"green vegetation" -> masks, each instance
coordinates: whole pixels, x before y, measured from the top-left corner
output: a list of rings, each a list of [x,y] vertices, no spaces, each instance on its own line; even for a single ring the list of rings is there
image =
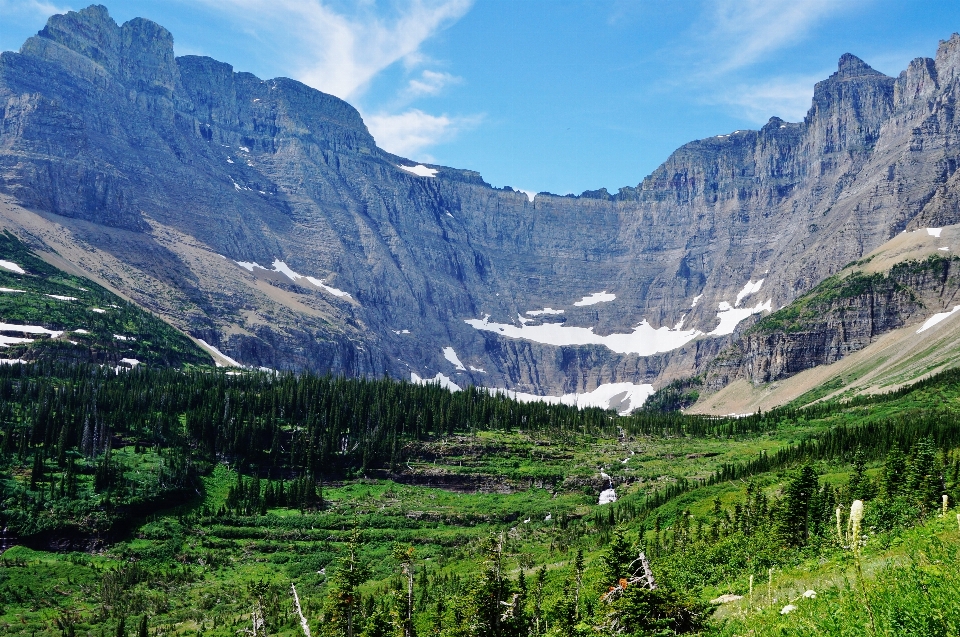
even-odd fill
[[[904,261],[893,266],[889,272],[868,274],[858,270],[840,273],[824,280],[810,291],[786,307],[770,314],[757,322],[747,333],[795,332],[808,328],[822,318],[825,313],[835,310],[835,305],[860,297],[871,296],[877,298],[887,296],[900,295],[910,302],[917,303],[917,295],[911,287],[912,282],[926,278],[943,281],[948,278],[950,267],[959,258],[933,255],[922,261]],[[869,263],[867,259],[850,264],[855,267]]]
[[[960,542],[953,505],[960,485],[960,371],[951,371],[889,395],[759,413],[738,420],[643,412],[626,418],[598,410],[518,403],[474,389],[458,393],[395,381],[139,367],[130,371],[49,361],[0,367],[0,522],[9,548],[0,560],[0,633],[15,635],[170,635],[303,634],[303,620],[314,635],[455,635],[852,634],[957,634],[955,564]],[[861,531],[852,532],[849,512],[854,498],[866,502]],[[612,479],[619,499],[613,504],[596,504]],[[940,518],[943,494],[948,496],[948,515]]]
[[[116,365],[124,358],[147,364],[161,366],[208,365],[212,363],[211,358],[186,336],[151,314],[124,300],[89,279],[68,274],[50,265],[35,255],[13,235],[6,231],[0,234],[0,259],[23,270],[24,274],[0,266],[0,316],[5,324],[43,327],[64,334],[54,337],[47,334],[29,336],[31,342],[6,344],[2,349],[3,357],[13,359],[74,361]],[[25,337],[14,329],[4,329],[4,333],[19,338]]]
[[[703,385],[703,379],[699,377],[690,377],[675,380],[664,387],[654,392],[645,402],[643,406],[643,411],[659,412],[664,413],[683,410],[695,404],[700,396],[700,389]]]

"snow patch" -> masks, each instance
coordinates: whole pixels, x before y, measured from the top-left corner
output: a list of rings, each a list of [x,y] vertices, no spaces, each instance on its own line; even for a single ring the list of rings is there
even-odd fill
[[[917,334],[921,333],[927,330],[945,320],[952,315],[960,310],[960,305],[958,305],[953,307],[953,309],[949,311],[935,314],[926,320],[919,330],[917,330]]]
[[[44,334],[48,335],[52,338],[58,338],[65,332],[61,331],[51,330],[41,326],[23,325],[0,323],[0,332],[12,332],[26,334],[35,334],[40,335]]]
[[[24,293],[25,291],[23,290],[0,287],[0,292],[5,293]]]
[[[648,397],[654,393],[654,387],[649,384],[642,384],[636,385],[627,382],[603,384],[590,392],[565,394],[561,396],[544,396],[503,389],[487,389],[492,394],[502,394],[520,402],[528,403],[533,402],[544,402],[548,404],[562,404],[579,408],[596,407],[604,409],[616,408],[621,415],[626,415],[643,404]]]
[[[466,371],[466,369],[461,362],[452,346],[449,346],[442,349],[444,358],[456,367],[460,371]]]
[[[252,273],[255,268],[266,270],[267,269],[255,262],[244,262],[236,261],[236,264]]]
[[[25,274],[25,272],[20,266],[13,262],[4,260],[0,260],[0,267],[18,274]]]
[[[122,341],[134,341],[137,340],[133,337],[117,334],[113,334],[114,339]]]
[[[474,372],[481,373],[486,373],[484,369],[475,367],[471,365],[469,365],[469,369]]]
[[[4,365],[23,364],[28,364],[28,362],[22,359],[0,359],[0,364]]]
[[[102,314],[106,313],[106,310],[99,308],[91,308],[91,312],[92,311],[96,313]]]
[[[407,328],[402,330],[392,330],[395,334],[399,335],[404,334],[410,334],[410,332]]]
[[[426,379],[422,378],[415,373],[411,373],[411,382],[413,383],[422,385],[435,384],[452,392],[456,392],[461,391],[461,387],[456,384],[448,377],[443,374],[438,372],[434,378],[430,379]]]
[[[720,324],[708,335],[715,336],[722,336],[732,334],[738,324],[745,319],[754,314],[766,311],[771,311],[772,303],[772,299],[768,299],[767,303],[758,303],[755,307],[735,308],[730,308],[728,303],[719,303],[719,310],[717,316],[720,320]]]
[[[423,165],[419,164],[414,166],[410,166],[396,165],[401,169],[409,173],[422,177],[435,177],[438,171],[438,169],[429,168]]]
[[[66,296],[47,294],[45,296],[59,300],[64,301],[74,301],[78,300],[77,297]]]
[[[352,298],[351,294],[347,292],[325,284],[323,279],[302,275],[294,271],[281,260],[274,259],[271,271],[255,262],[246,262],[236,261],[237,265],[247,270],[252,273],[256,269],[276,272],[282,274],[294,282],[299,282],[302,278],[319,288],[335,296]]]
[[[0,335],[0,347],[5,347],[14,344],[28,343],[33,342],[33,339],[18,337],[12,337]]]
[[[593,305],[599,303],[606,302],[610,302],[616,299],[616,295],[611,293],[607,293],[605,289],[603,292],[594,293],[588,296],[583,297],[580,301],[574,303],[574,306],[580,307]]]
[[[615,352],[624,354],[633,353],[645,356],[677,349],[703,333],[697,330],[673,330],[665,326],[655,329],[644,319],[631,333],[616,333],[604,336],[594,333],[593,328],[574,327],[555,323],[544,323],[540,325],[516,325],[494,323],[490,322],[488,314],[482,319],[469,319],[464,321],[478,330],[493,332],[509,338],[524,339],[543,344],[558,346],[583,345],[595,344],[605,346]]]
[[[759,279],[757,282],[749,281],[741,290],[737,295],[736,299],[735,306],[739,306],[743,298],[751,295],[759,291],[765,279]]]
[[[700,299],[702,298],[703,294],[702,294],[695,296],[691,305],[691,308],[695,308],[697,305]]]
[[[928,235],[938,238],[940,238],[942,230],[942,228],[926,228]]]
[[[90,333],[87,329],[79,328],[81,329],[72,330],[73,333],[84,334],[88,334]]]
[[[449,217],[452,218],[454,218],[454,216],[449,212],[444,213]]]
[[[551,315],[556,315],[563,314],[565,310],[556,310],[549,307],[546,307],[541,310],[536,310],[526,311],[526,314],[530,316]]]
[[[132,367],[136,367],[140,362],[139,360],[131,358],[122,358],[119,362],[128,364]]]
[[[249,148],[242,146],[241,147],[240,145],[239,150],[243,152],[248,153],[250,152]]]
[[[240,363],[224,354],[218,349],[202,339],[197,339],[199,343],[209,351],[220,357],[230,365],[236,367],[243,367]],[[219,361],[215,359],[216,367],[222,367],[223,365]]]

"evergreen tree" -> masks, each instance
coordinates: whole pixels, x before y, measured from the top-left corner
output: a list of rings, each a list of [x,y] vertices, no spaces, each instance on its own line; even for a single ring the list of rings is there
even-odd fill
[[[628,570],[630,565],[635,559],[635,549],[626,537],[626,532],[621,526],[614,530],[613,537],[602,557],[602,580],[604,585],[615,585],[622,578],[632,575]]]
[[[790,482],[785,490],[783,503],[778,522],[778,530],[781,540],[789,546],[798,547],[804,545],[809,537],[811,506],[817,491],[818,483],[817,475],[810,465],[805,465]]]
[[[854,455],[853,462],[854,469],[849,481],[848,487],[850,500],[868,500],[872,495],[871,483],[869,478],[866,474],[866,458],[862,448],[858,447]]]
[[[354,530],[347,545],[345,554],[333,578],[332,587],[327,599],[326,622],[323,628],[323,634],[332,637],[353,637],[359,634],[357,626],[361,600],[358,591],[359,586],[369,578],[369,566],[360,559],[359,553],[362,547],[362,538],[359,530]]]

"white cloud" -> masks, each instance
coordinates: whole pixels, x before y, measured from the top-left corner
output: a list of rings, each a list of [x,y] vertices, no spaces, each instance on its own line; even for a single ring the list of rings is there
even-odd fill
[[[753,84],[740,84],[728,90],[722,90],[716,97],[715,102],[733,106],[738,116],[760,125],[765,123],[773,116],[777,116],[787,121],[796,122],[803,119],[810,107],[815,83],[830,75],[830,70],[819,73],[803,76],[775,77]]]
[[[706,29],[706,39],[711,45],[712,50],[722,52],[715,71],[724,72],[744,67],[756,62],[772,51],[796,44],[803,39],[816,24],[830,15],[859,4],[859,0],[846,0],[842,2],[834,0],[716,0],[709,18],[711,28]]]
[[[432,115],[418,109],[411,109],[399,114],[384,113],[364,116],[365,121],[379,146],[392,153],[408,157],[416,157],[422,161],[430,162],[430,157],[418,155],[427,147],[452,139],[459,132],[473,128],[479,124],[482,119],[479,115],[467,116]]]
[[[283,44],[277,52],[287,56],[289,65],[296,70],[295,77],[306,84],[345,99],[356,97],[378,73],[396,62],[409,57],[418,58],[420,46],[429,38],[461,17],[470,9],[473,0],[407,0],[388,18],[372,2],[354,3],[350,14],[336,11],[325,0],[200,0],[214,9],[231,11],[232,17],[249,25],[259,36]]]
[[[48,17],[54,14],[60,14],[68,12],[70,8],[66,6],[58,6],[53,3],[40,0],[0,0],[0,11],[5,17],[14,14]]]
[[[424,70],[419,77],[410,80],[405,92],[410,98],[435,95],[441,92],[446,86],[461,83],[463,79],[445,72],[440,72],[428,70]]]

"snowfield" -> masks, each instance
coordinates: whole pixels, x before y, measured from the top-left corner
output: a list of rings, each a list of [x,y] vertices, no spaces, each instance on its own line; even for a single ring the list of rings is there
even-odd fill
[[[8,270],[18,274],[25,274],[25,271],[18,265],[10,261],[4,260],[0,260],[0,268]]]
[[[545,323],[538,325],[526,325],[530,321],[520,316],[520,325],[491,322],[489,313],[481,319],[466,319],[464,322],[478,330],[491,332],[510,338],[525,340],[555,346],[602,345],[617,353],[645,356],[671,351],[679,348],[700,336],[723,336],[731,334],[741,321],[754,314],[771,310],[772,303],[772,299],[752,307],[736,308],[725,302],[719,302],[717,316],[721,321],[713,331],[706,333],[696,329],[682,330],[684,317],[672,328],[665,326],[653,328],[645,319],[629,333],[615,333],[604,336],[595,333],[592,327],[578,327],[554,323]]]
[[[443,348],[442,352],[445,359],[456,367],[457,370],[462,371],[466,371],[466,369],[459,359],[452,345],[447,347]]]
[[[574,303],[574,306],[580,307],[592,305],[605,302],[611,302],[616,299],[616,295],[611,293],[607,293],[605,289],[604,291],[591,294],[591,295],[583,297],[580,301]]]
[[[931,328],[950,317],[952,315],[960,310],[960,305],[958,305],[953,307],[953,309],[949,311],[935,314],[926,320],[922,326],[917,330],[917,334],[921,333]]]
[[[243,365],[222,353],[219,349],[211,345],[202,339],[196,339],[200,344],[209,351],[224,359],[228,363],[232,366],[237,367],[243,367]],[[218,368],[223,366],[219,361],[215,359],[215,363]]]
[[[435,177],[438,171],[438,169],[429,168],[419,164],[411,167],[409,166],[397,165],[400,169],[420,177]]]
[[[742,299],[759,291],[765,279],[759,279],[756,283],[749,281],[737,295],[735,304],[735,307],[740,305]]]

